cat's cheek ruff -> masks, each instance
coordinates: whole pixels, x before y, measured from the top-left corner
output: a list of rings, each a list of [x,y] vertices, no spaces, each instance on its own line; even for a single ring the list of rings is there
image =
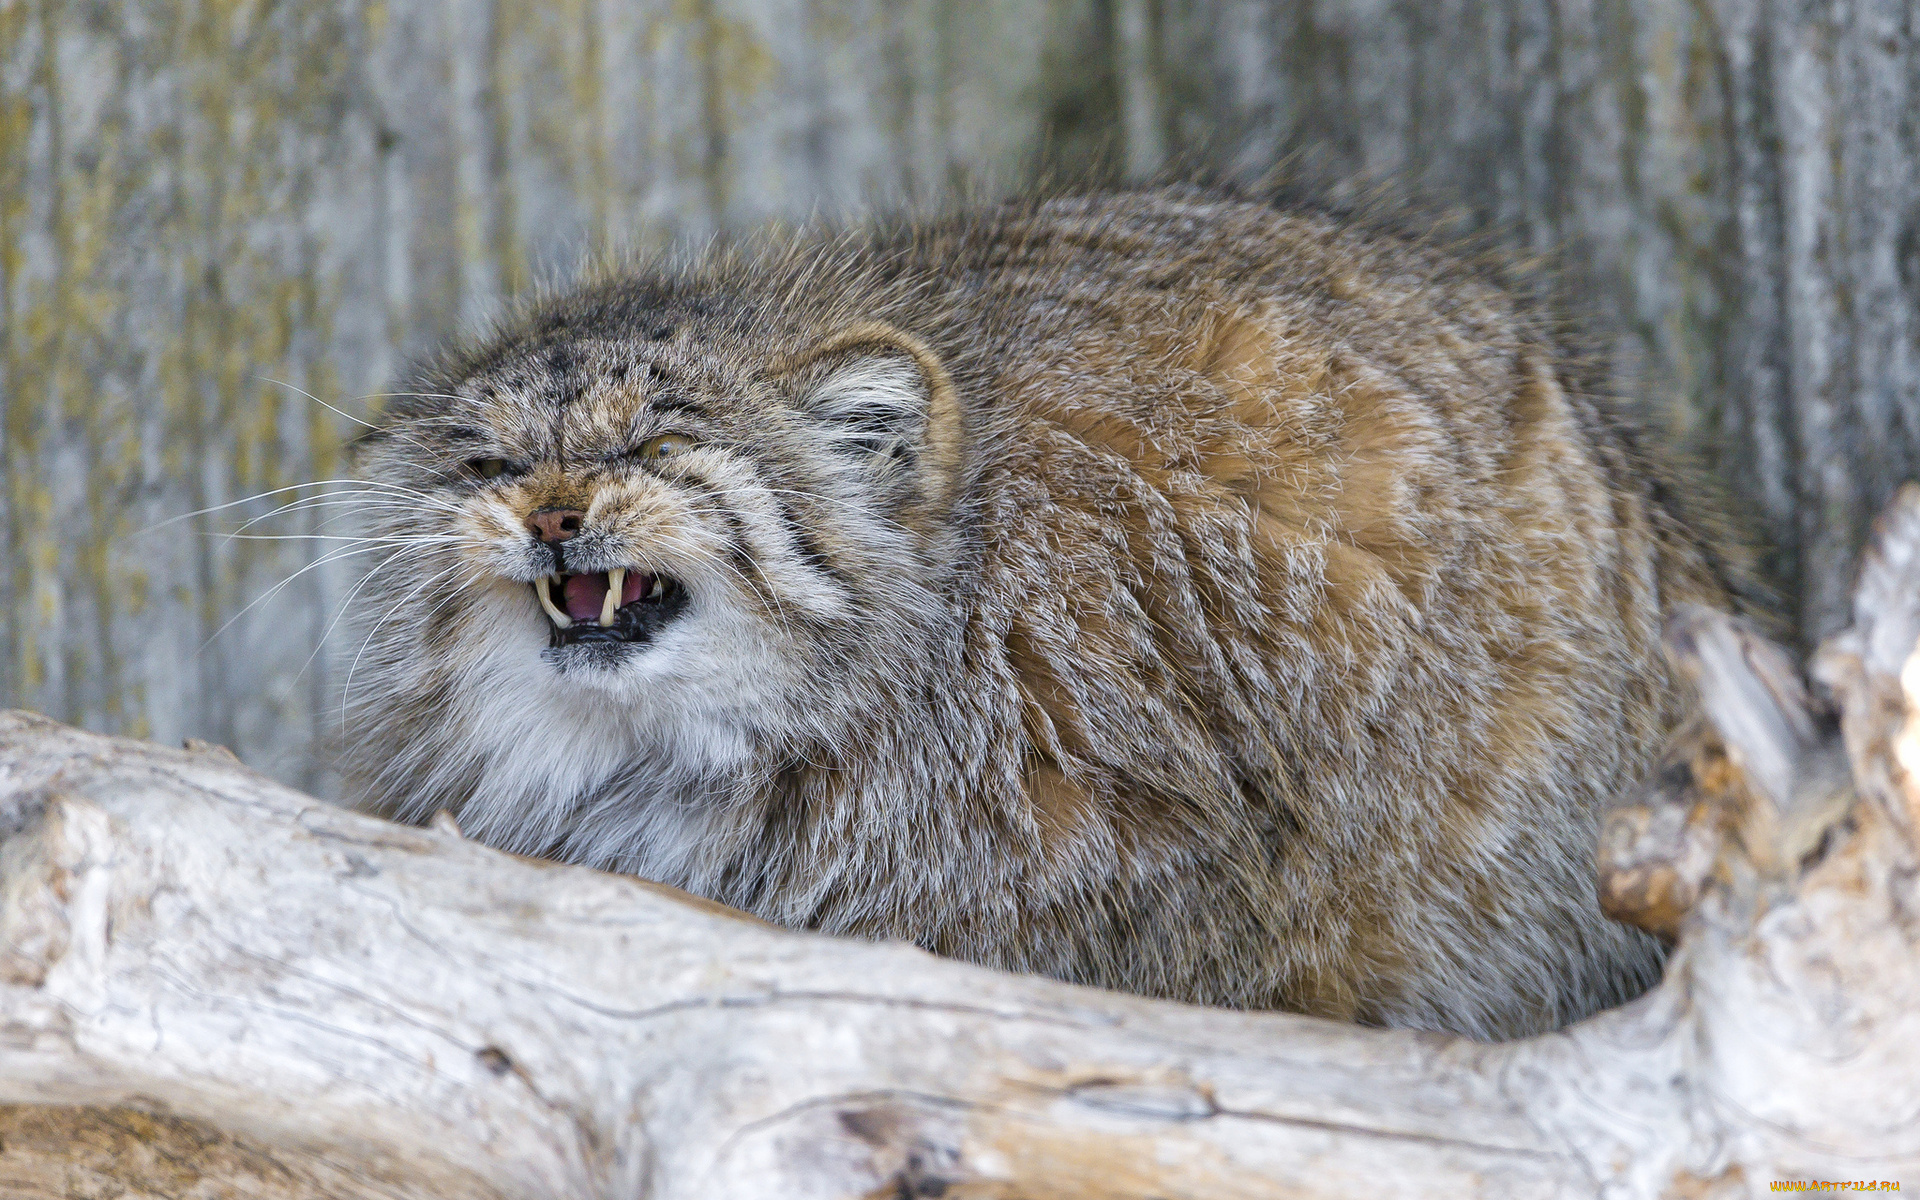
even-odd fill
[[[663,873],[678,854],[657,857],[648,839],[663,832],[664,817],[573,819],[586,798],[619,794],[650,813],[653,795],[682,806],[699,781],[745,771],[768,744],[818,735],[819,714],[806,709],[814,682],[802,664],[818,658],[817,638],[847,642],[850,595],[800,553],[784,524],[780,503],[743,464],[723,464],[705,482],[708,497],[735,515],[731,533],[749,558],[742,564],[715,521],[699,521],[685,493],[653,485],[604,493],[596,509],[607,554],[634,562],[645,556],[685,581],[686,608],[644,644],[569,645],[554,653],[551,619],[528,583],[528,558],[548,549],[504,525],[496,506],[483,501],[452,522],[462,541],[448,565],[468,580],[467,598],[440,622],[411,606],[386,644],[378,677],[413,680],[373,707],[372,714],[415,707],[406,694],[424,692],[422,668],[440,675],[454,701],[418,722],[403,752],[416,781],[398,801],[402,818],[422,819],[439,807],[455,808],[469,834],[520,852],[554,853],[600,866],[628,863],[637,852]],[[916,625],[945,615],[932,599],[907,586],[889,599],[914,611]],[[905,531],[881,523],[860,532],[883,544],[903,537]]]
[[[450,702],[407,754],[423,783],[396,815],[419,821],[441,806],[452,807],[466,835],[515,853],[562,853],[571,860],[605,867],[626,863],[641,849],[654,878],[690,879],[692,851],[717,813],[706,812],[715,780],[737,774],[752,761],[769,732],[762,724],[791,704],[785,671],[749,616],[726,610],[691,616],[655,648],[611,670],[559,673],[543,660],[527,602],[495,593],[462,615],[462,652],[444,664],[455,675]],[[582,815],[618,795],[618,815],[583,822]]]

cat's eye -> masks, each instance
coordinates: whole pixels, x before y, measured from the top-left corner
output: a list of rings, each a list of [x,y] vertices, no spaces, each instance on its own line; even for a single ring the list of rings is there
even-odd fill
[[[483,479],[496,479],[509,472],[510,466],[507,460],[499,458],[482,458],[467,461],[466,466],[471,473]]]
[[[693,448],[694,442],[686,436],[674,434],[666,434],[649,439],[640,446],[636,453],[637,457],[644,459],[662,459],[686,452]]]

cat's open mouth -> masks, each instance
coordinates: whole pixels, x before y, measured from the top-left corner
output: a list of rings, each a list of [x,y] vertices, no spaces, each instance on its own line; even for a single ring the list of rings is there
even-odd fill
[[[551,622],[550,648],[583,642],[645,642],[685,607],[686,593],[677,581],[660,575],[617,567],[611,571],[582,574],[557,574],[544,577],[531,584],[541,607]]]

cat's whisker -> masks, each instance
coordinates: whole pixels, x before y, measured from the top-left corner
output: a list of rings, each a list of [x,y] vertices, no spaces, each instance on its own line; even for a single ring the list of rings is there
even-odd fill
[[[283,387],[295,392],[316,404],[343,418],[368,429],[378,429],[379,426],[348,413],[290,382],[259,376],[260,381]]]
[[[303,677],[321,651],[339,623],[351,609],[354,601],[382,570],[402,560],[406,556],[394,555],[372,567],[354,586],[337,606],[326,627],[296,677]],[[436,575],[437,579],[458,568],[460,564],[446,564]]]
[[[449,566],[423,580],[369,624],[367,633],[348,668],[342,687],[341,714],[344,723],[348,718],[350,697],[354,675],[367,648],[384,624],[399,612],[424,590],[445,581],[456,568]]]
[[[457,545],[466,539],[456,535],[380,536],[365,536],[312,533],[280,534],[208,533],[207,537],[215,537],[225,541],[287,541],[310,542],[348,542],[363,545],[405,545],[416,544]]]
[[[254,494],[231,501],[179,514],[134,532],[137,537],[194,518],[210,515],[288,492],[315,488],[339,486],[357,489],[389,488],[394,485],[372,483],[355,479],[332,479],[288,485]]]
[[[291,573],[237,611],[218,627],[201,645],[198,652],[202,653],[216,640],[237,622],[258,606],[269,601],[290,585],[310,572],[364,552],[360,546],[348,546],[329,551]],[[416,547],[399,550],[397,554],[419,553],[423,548]]]

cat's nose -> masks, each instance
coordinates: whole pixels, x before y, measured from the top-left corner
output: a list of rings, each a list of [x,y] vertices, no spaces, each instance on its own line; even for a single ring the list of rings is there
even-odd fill
[[[580,530],[585,514],[579,510],[552,508],[535,511],[527,520],[528,529],[536,539],[542,542],[559,542],[568,540],[576,536]]]

